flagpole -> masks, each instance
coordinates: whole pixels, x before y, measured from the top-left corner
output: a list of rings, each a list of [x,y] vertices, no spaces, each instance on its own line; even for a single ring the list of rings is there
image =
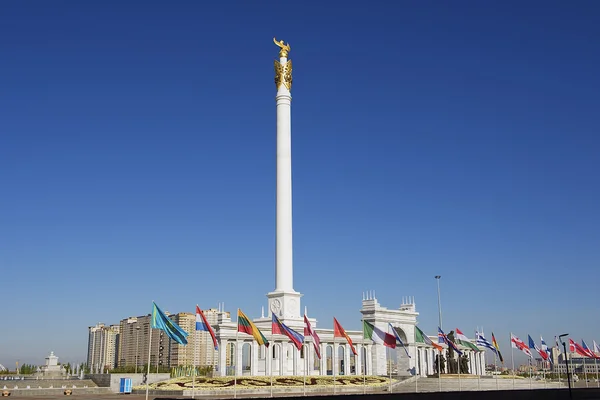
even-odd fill
[[[363,377],[363,394],[366,394],[366,376],[367,354],[367,350],[366,346],[364,342],[364,320],[360,320],[363,324],[363,342],[360,350],[361,360],[361,370]]]
[[[415,353],[417,357],[417,360],[421,362],[419,365],[419,370],[417,376],[416,367],[415,368],[415,393],[418,393],[418,380],[419,376],[421,373],[421,365],[424,364],[428,364],[422,361],[424,361],[421,356],[421,352],[420,354],[419,349],[415,343]],[[426,351],[424,351],[425,356],[426,358]],[[398,375],[399,373],[399,369],[398,371]]]
[[[532,358],[530,355],[529,360],[529,384],[531,390],[532,388]]]
[[[390,393],[394,392],[393,391],[392,380],[392,365],[391,354],[391,350],[390,348],[386,346],[387,364],[388,364],[389,374],[390,387],[389,388]],[[389,333],[389,323],[386,329],[386,333],[390,334]]]
[[[388,362],[389,376],[390,386],[389,388],[391,394],[393,392],[392,379],[392,365],[391,354],[391,349],[387,347],[386,346]]]
[[[437,363],[438,367],[438,380],[439,392],[443,391],[442,390],[441,377],[441,361],[442,357],[441,350],[438,349],[438,359]]]
[[[270,396],[273,397],[273,359],[271,355],[269,353],[269,357],[267,357],[268,361],[269,359],[270,382]],[[274,353],[275,351],[274,335],[271,328],[271,335],[272,349]]]
[[[192,395],[192,399],[194,399],[195,393],[195,380],[197,360],[197,354],[198,336],[198,332],[197,329],[194,333],[194,361],[193,380]]]
[[[336,386],[335,388],[336,380],[336,354],[335,354],[337,350],[335,346],[336,344],[335,338],[335,334],[334,332],[333,345],[332,357],[333,361],[332,365],[333,383],[333,392],[334,396],[336,392]]]
[[[237,321],[236,340],[235,363],[234,361],[234,398],[238,397],[237,396],[237,364],[239,353],[238,355],[239,349],[239,312],[240,310],[238,309]]]
[[[475,357],[475,365],[476,371],[478,378],[478,390],[481,390],[481,383],[480,379],[482,374],[481,362],[479,361],[478,363],[478,358],[481,358],[479,357]],[[473,352],[474,356],[478,354],[474,352]],[[480,366],[479,367],[479,368],[476,367]],[[479,369],[479,371],[476,370]]]
[[[514,347],[512,341],[512,331],[511,334],[510,338],[511,348],[511,360],[512,366],[513,384],[513,391],[515,388],[515,379],[514,360]]]
[[[567,368],[570,364],[570,371],[568,367],[567,370],[567,378],[569,384],[569,379],[571,379],[571,382],[575,383],[574,378],[574,371],[573,367],[571,354],[570,347],[570,342],[569,344],[569,348],[568,357],[566,360]],[[567,355],[565,352],[565,357],[567,357]]]
[[[563,386],[562,385],[561,382],[560,363],[559,364],[557,368],[557,361],[559,360],[554,360],[553,365],[553,367],[556,367],[558,373],[558,377],[559,387]],[[558,343],[558,340],[555,335],[555,343],[557,347],[558,353],[560,353],[560,347]],[[553,357],[555,353],[553,351]]]
[[[152,324],[152,320],[154,312],[154,310],[152,315],[151,315],[149,327],[149,337],[148,354],[148,358],[146,382],[146,400],[148,400],[149,394],[149,384],[150,364],[151,349],[152,329],[153,331]]]
[[[367,394],[367,349],[363,342],[363,347],[364,348],[360,349],[361,353],[363,376],[363,394]],[[363,349],[366,350],[362,354]],[[364,357],[362,357],[363,355],[364,353]]]
[[[308,350],[305,343],[303,343],[302,348],[303,350],[304,348],[304,368],[303,387],[303,395],[306,396],[306,378],[308,366]],[[299,351],[299,355],[301,355],[300,350]]]
[[[360,350],[360,354],[361,364],[360,368],[363,375],[363,394],[366,394],[366,348],[364,342],[365,337],[364,326],[364,321],[365,320],[361,319],[361,323],[363,327],[363,341],[362,346]],[[364,358],[363,356],[364,353]]]
[[[461,355],[458,353],[456,353],[457,359],[457,367],[458,375],[459,391],[462,391],[461,376],[461,362],[460,364],[461,359]],[[458,346],[456,346],[457,348],[458,350]]]
[[[496,374],[497,370],[497,356],[495,351],[494,353],[494,373],[493,375],[496,382],[496,389],[499,390],[499,384],[498,379]]]
[[[597,382],[597,386],[600,387],[599,375],[598,374],[597,359],[595,355],[594,359],[595,363],[596,375]]]
[[[544,384],[544,388],[548,387],[547,386],[545,374],[545,370],[546,368],[545,366],[547,362],[546,360],[542,360],[542,368]],[[547,351],[546,354],[547,356]]]
[[[584,374],[584,378],[586,382],[586,388],[590,387],[589,386],[587,376],[587,371],[585,359],[587,357],[583,357],[585,358],[582,358],[583,364]]]

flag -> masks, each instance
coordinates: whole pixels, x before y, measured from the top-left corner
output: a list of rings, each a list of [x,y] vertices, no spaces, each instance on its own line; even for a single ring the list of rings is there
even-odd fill
[[[282,323],[276,315],[272,313],[272,334],[278,334],[287,336],[293,343],[298,350],[301,350],[304,340],[304,336]]]
[[[595,341],[594,339],[593,344],[595,354],[596,353],[600,353],[600,346],[598,346],[598,345]]]
[[[586,344],[582,338],[582,347],[584,351],[589,358],[600,358],[600,357],[596,357],[596,356],[589,348]]]
[[[497,354],[497,350],[493,345],[493,344],[488,341],[483,335],[483,334],[476,331],[476,344],[479,346],[487,348],[491,350],[495,353]]]
[[[558,353],[558,357],[559,356],[562,354],[561,350],[561,346],[560,346],[558,337],[556,335],[555,337],[555,345],[557,349]]]
[[[462,355],[462,353],[458,348],[455,343],[448,339],[447,335],[444,333],[440,327],[438,327],[438,338],[442,337],[443,342],[446,343],[447,346],[452,348],[457,354]]]
[[[415,327],[415,342],[423,343],[432,346],[438,350],[439,352],[443,351],[443,347],[435,343],[416,326]]]
[[[504,361],[500,351],[499,346],[497,342],[493,333],[492,331],[492,343],[496,349],[498,356],[502,364],[503,364]]]
[[[354,355],[357,355],[356,349],[354,347],[352,341],[343,328],[336,319],[334,316],[334,338],[337,337],[341,337],[346,338],[347,341],[350,346],[352,351]]]
[[[180,327],[173,321],[165,315],[163,311],[153,302],[153,307],[151,323],[151,328],[154,328],[162,330],[166,333],[169,338],[180,344],[185,345],[188,343],[186,338],[189,334]]]
[[[544,340],[543,337],[540,336],[541,342],[541,348],[547,355],[547,361],[550,361],[548,362],[553,363],[552,357],[551,356],[551,352]]]
[[[269,346],[269,342],[262,333],[239,308],[238,311],[238,332],[242,332],[253,336],[259,345],[263,345],[263,344],[267,347]]]
[[[218,350],[218,343],[214,332],[212,328],[208,322],[202,310],[196,304],[196,331],[208,331],[212,339],[215,350]]]
[[[320,346],[320,339],[316,332],[312,329],[311,325],[306,315],[304,315],[304,320],[305,324],[304,331],[304,336],[310,336],[313,338],[313,342],[314,348],[318,358],[321,359]]]
[[[363,333],[364,337],[371,340],[375,343],[384,345],[385,347],[394,348],[396,347],[396,338],[388,333],[384,332],[380,329],[376,327],[368,321],[363,321]]]
[[[570,348],[570,352],[574,352],[585,357],[591,358],[595,358],[585,350],[581,345],[575,342],[571,339],[569,339]]]
[[[404,349],[408,357],[411,358],[410,354],[409,354],[407,349],[403,342],[399,336],[398,332],[396,330],[392,325],[393,324],[389,323],[389,327],[390,327],[393,333],[394,339],[398,341]]]
[[[457,327],[456,329],[456,342],[461,345],[477,352],[478,352],[482,351],[474,345]]]
[[[530,351],[528,346],[521,340],[517,337],[511,333],[511,345],[512,347],[520,350],[530,357],[531,358],[533,357],[531,351]]]
[[[528,344],[529,349],[535,349],[545,362],[547,360],[548,356],[548,354],[537,346],[533,340],[530,335],[528,335],[528,339],[529,345]]]

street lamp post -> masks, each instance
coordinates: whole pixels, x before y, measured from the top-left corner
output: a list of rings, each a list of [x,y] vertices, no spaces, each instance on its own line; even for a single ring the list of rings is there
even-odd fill
[[[558,337],[560,341],[563,345],[564,351],[565,361],[567,376],[569,392],[569,396],[572,400],[571,382],[569,368],[569,366],[567,358],[567,353],[566,344],[567,343],[563,342],[562,338],[568,336],[568,332],[567,334],[563,334]]]
[[[442,324],[442,316],[441,305],[440,286],[440,281],[441,277],[440,275],[436,275],[435,278],[437,281],[438,301],[439,324],[439,328],[442,329],[443,329]]]
[[[139,324],[138,326],[136,321],[136,345],[135,364],[135,373],[137,373],[138,363],[139,345],[139,331],[140,329]]]

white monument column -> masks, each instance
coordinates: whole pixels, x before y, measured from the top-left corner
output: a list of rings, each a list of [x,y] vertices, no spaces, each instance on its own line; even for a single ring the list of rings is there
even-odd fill
[[[291,95],[284,78],[279,82],[276,99],[277,115],[277,150],[276,221],[276,292],[293,292],[293,256],[292,233],[292,204],[291,159]],[[288,66],[287,56],[281,56],[279,63],[282,69]]]
[[[277,167],[276,190],[276,282],[275,290],[267,295],[269,299],[269,313],[274,312],[282,321],[301,319],[300,310],[300,293],[295,292],[293,288],[293,252],[292,229],[292,190],[291,155],[291,101],[292,73],[292,61],[287,58],[291,47],[282,41],[278,41],[274,38],[274,43],[280,48],[279,59],[274,62],[275,70],[275,82],[277,90],[276,98],[277,132],[277,154],[276,161]],[[292,321],[292,327],[303,326],[302,321]],[[290,325],[289,321],[285,323]]]

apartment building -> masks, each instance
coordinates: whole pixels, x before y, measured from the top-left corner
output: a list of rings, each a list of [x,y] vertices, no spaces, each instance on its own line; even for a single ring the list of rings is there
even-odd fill
[[[88,342],[87,363],[93,371],[99,371],[114,368],[117,364],[117,355],[119,351],[119,347],[120,325],[115,325],[107,326],[102,323],[100,323],[95,326],[88,328]]]
[[[171,366],[194,365],[202,367],[213,366],[213,369],[218,363],[218,351],[215,350],[213,342],[209,332],[195,330],[195,314],[189,313],[180,313],[170,317],[183,329],[189,333],[188,340],[188,344],[184,346],[173,342],[171,344]],[[212,326],[216,325],[218,321],[219,310],[213,308],[203,311],[208,323]],[[224,314],[229,318],[230,314],[226,311]]]
[[[218,365],[218,352],[214,350],[214,345],[209,332],[195,330],[195,313],[183,312],[171,315],[167,312],[164,313],[189,334],[187,345],[181,345],[169,339],[163,330],[153,329],[150,336],[151,315],[123,318],[118,325],[107,326],[100,324],[89,328],[88,353],[88,364],[96,370],[102,367],[111,369],[115,367],[135,366],[139,373],[150,362],[151,367],[163,366],[168,367],[194,365],[202,367]],[[219,314],[230,319],[230,313],[211,308],[203,311],[208,322],[213,326],[217,324]],[[228,354],[227,359],[232,359]]]
[[[151,336],[150,331],[151,314],[143,316],[133,317],[126,318],[120,321],[121,332],[119,342],[118,367],[135,366],[141,369],[150,362],[150,367],[166,366],[170,366],[169,357],[169,340],[162,330],[153,330]]]

